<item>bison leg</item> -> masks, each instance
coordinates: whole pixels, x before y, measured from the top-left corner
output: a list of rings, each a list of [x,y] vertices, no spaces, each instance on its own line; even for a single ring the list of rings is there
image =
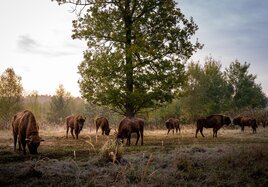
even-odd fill
[[[71,128],[71,134],[73,138],[74,140],[75,138],[73,132],[74,129]]]
[[[217,129],[213,128],[213,137],[217,137]]]
[[[141,136],[141,145],[143,145],[143,131],[140,132]]]
[[[169,128],[167,134],[168,135],[170,131],[170,130]]]
[[[19,151],[23,150],[22,149],[22,144],[20,136],[18,136],[18,139]]]
[[[14,151],[16,151],[17,138],[17,134],[13,133],[14,143]]]
[[[199,129],[196,129],[195,139],[196,137],[197,139],[197,136]]]
[[[136,144],[137,146],[138,140],[139,142],[140,135],[139,130],[137,133],[137,138],[135,146]]]
[[[25,140],[21,142],[22,147],[23,151],[24,156],[26,153],[26,141]]]
[[[130,134],[127,138],[127,145],[130,146],[131,142],[130,143],[131,136]]]
[[[66,135],[66,139],[68,139],[69,126],[67,125]]]
[[[76,139],[78,139],[78,136],[80,132],[79,130],[75,130]]]
[[[181,131],[179,126],[177,129],[176,127],[176,134],[179,130],[179,134]]]
[[[97,133],[99,128],[100,127],[96,125],[96,135]]]
[[[244,126],[241,126],[241,131],[244,131]]]
[[[202,136],[202,137],[206,137],[203,135],[203,128],[199,128],[201,129],[197,128],[196,130],[196,134],[195,137],[197,138],[198,131],[200,131],[200,132]]]
[[[256,128],[254,127],[252,127],[253,131],[253,134],[256,133]]]
[[[204,137],[205,137],[203,133],[203,127],[202,129],[201,127],[200,132],[203,138]]]

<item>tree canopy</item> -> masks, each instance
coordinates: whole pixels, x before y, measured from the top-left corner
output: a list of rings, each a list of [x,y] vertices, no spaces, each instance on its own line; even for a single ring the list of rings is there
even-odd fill
[[[186,80],[185,67],[185,61],[190,58],[196,50],[203,47],[198,41],[194,42],[192,38],[198,28],[192,18],[188,19],[184,16],[179,8],[177,8],[174,0],[153,0],[149,1],[133,0],[111,0],[101,1],[97,0],[79,1],[63,1],[58,0],[59,3],[70,3],[84,5],[88,5],[86,13],[73,22],[73,33],[72,37],[76,39],[84,39],[87,43],[88,48],[84,53],[84,59],[79,68],[79,72],[81,76],[79,83],[82,95],[87,101],[96,103],[102,105],[106,105],[127,116],[133,116],[139,111],[144,108],[153,107],[163,103],[172,101],[176,93]]]
[[[21,109],[23,104],[22,101],[22,95],[23,89],[21,81],[21,77],[17,75],[13,69],[14,68],[7,68],[4,73],[0,76],[0,122],[4,124],[5,127],[11,119],[14,114]]]
[[[232,87],[233,88],[232,101],[231,99],[232,104],[232,108],[235,110],[240,110],[246,108],[255,108],[259,107],[261,108],[265,107],[267,103],[267,99],[265,95],[262,91],[262,89],[261,85],[256,83],[255,81],[257,77],[257,76],[249,73],[250,64],[246,62],[242,64],[237,60],[236,60],[230,64],[229,68],[226,69],[226,76],[227,80]]]
[[[211,57],[206,57],[203,67],[200,63],[190,62],[187,68],[188,78],[188,83],[182,88],[183,92],[182,96],[179,100],[181,105],[182,115],[189,119],[195,119],[198,117],[218,113],[233,112],[237,113],[239,111],[241,112],[248,109],[264,108],[267,104],[267,98],[262,91],[261,85],[256,83],[256,76],[249,73],[250,64],[245,62],[243,65],[237,60],[229,65],[223,72],[221,62],[216,60]]]
[[[64,89],[63,85],[59,85],[59,86],[56,90],[56,95],[55,95],[51,98],[49,110],[48,114],[48,121],[53,122],[60,123],[58,122],[63,122],[67,116],[71,114],[70,103],[72,99],[72,98],[69,92],[66,92],[65,87]]]

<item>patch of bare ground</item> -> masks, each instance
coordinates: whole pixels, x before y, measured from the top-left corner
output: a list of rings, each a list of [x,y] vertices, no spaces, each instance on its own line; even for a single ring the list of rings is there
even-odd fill
[[[0,131],[0,186],[112,186],[268,186],[268,128],[259,127],[257,134],[252,134],[252,130],[248,128],[242,133],[240,129],[228,128],[219,129],[218,138],[212,138],[212,129],[204,129],[205,139],[199,134],[198,138],[194,138],[195,132],[194,126],[184,126],[181,133],[167,135],[167,130],[145,131],[144,146],[135,146],[135,134],[131,140],[132,146],[120,145],[119,150],[121,158],[119,162],[112,162],[107,155],[115,151],[115,134],[108,137],[101,136],[100,131],[96,139],[95,132],[84,129],[81,133],[78,141],[71,138],[66,139],[64,127],[48,128],[40,130],[40,135],[46,140],[39,146],[39,155],[21,155],[21,153],[13,151],[13,141],[11,131]]]

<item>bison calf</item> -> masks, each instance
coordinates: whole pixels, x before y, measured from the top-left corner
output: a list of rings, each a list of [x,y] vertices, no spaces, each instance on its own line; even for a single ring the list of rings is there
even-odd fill
[[[131,118],[125,117],[120,123],[118,129],[117,140],[120,139],[122,139],[122,142],[125,137],[127,140],[127,145],[130,145],[131,133],[137,133],[137,138],[135,146],[138,142],[141,135],[141,145],[143,145],[143,141],[144,125],[145,123],[143,119],[135,117]]]
[[[82,117],[82,115],[72,115],[67,117],[66,118],[66,124],[67,128],[66,133],[66,138],[68,138],[68,132],[70,127],[71,129],[71,134],[73,138],[74,140],[75,138],[73,133],[73,129],[75,131],[76,139],[78,139],[78,136],[80,132],[83,128],[84,122],[85,122],[85,118]]]
[[[29,150],[30,154],[37,154],[37,150],[39,146],[41,141],[45,141],[39,136],[39,128],[37,124],[34,116],[32,112],[28,110],[23,110],[25,111],[20,112],[15,115],[14,116],[12,122],[13,133],[14,143],[14,151],[16,151],[16,145],[18,140],[19,150],[23,150],[23,154],[26,154],[26,143]]]
[[[234,125],[238,125],[240,126],[242,131],[244,131],[244,127],[247,126],[252,127],[253,133],[253,134],[256,133],[257,124],[256,119],[248,117],[249,116],[240,116],[238,117],[237,117],[233,119],[233,123]]]
[[[100,127],[102,131],[102,135],[104,135],[104,134],[108,136],[110,134],[110,130],[112,129],[110,129],[108,120],[104,117],[100,117],[95,120],[96,131],[96,135],[98,130]]]
[[[197,134],[200,130],[201,135],[204,137],[205,137],[203,134],[203,128],[213,128],[213,137],[217,137],[217,132],[223,125],[227,125],[231,124],[231,121],[229,117],[221,115],[212,115],[205,118],[199,118],[197,121],[197,126],[196,133],[195,137],[197,138]]]
[[[167,134],[169,134],[170,130],[171,130],[173,131],[173,135],[174,133],[174,129],[176,129],[176,134],[178,131],[178,129],[180,133],[180,127],[179,120],[175,118],[170,118],[165,122],[166,126],[166,127],[168,130]]]

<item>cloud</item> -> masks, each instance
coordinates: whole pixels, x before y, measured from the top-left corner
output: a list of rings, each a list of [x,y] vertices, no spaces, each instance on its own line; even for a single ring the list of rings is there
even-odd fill
[[[23,51],[31,52],[32,51],[41,46],[33,39],[28,35],[22,35],[20,36],[19,37],[17,43],[19,49]]]
[[[47,57],[59,57],[68,55],[72,55],[77,54],[77,51],[73,49],[75,48],[76,46],[78,50],[79,48],[79,52],[82,53],[81,47],[80,47],[73,45],[69,44],[71,43],[66,44],[66,42],[60,42],[58,43],[63,45],[59,46],[61,45],[56,45],[56,46],[52,44],[50,45],[46,45],[36,40],[28,34],[24,34],[26,35],[20,35],[17,40],[17,47],[19,52],[46,56]]]

